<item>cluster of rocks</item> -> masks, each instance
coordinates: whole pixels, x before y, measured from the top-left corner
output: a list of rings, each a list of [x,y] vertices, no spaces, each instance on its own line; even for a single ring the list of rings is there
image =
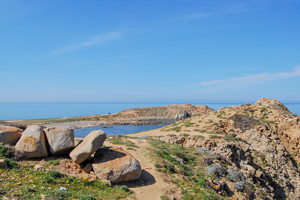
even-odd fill
[[[72,129],[57,127],[50,127],[46,128],[36,125],[31,125],[24,130],[15,127],[5,126],[0,126],[0,143],[11,145],[15,145],[15,150],[22,153],[22,154],[26,159],[31,158],[44,158],[50,155],[56,156],[69,155],[72,161],[83,168],[86,173],[94,172],[99,179],[108,181],[111,183],[124,182],[138,179],[142,172],[139,161],[127,152],[120,148],[115,149],[111,148],[101,148],[106,138],[106,134],[101,130],[91,131],[75,148],[74,132]]]

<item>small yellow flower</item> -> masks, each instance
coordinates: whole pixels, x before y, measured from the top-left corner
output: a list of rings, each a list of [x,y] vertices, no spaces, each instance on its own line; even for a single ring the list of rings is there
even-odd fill
[[[66,182],[67,183],[69,183],[68,179]]]

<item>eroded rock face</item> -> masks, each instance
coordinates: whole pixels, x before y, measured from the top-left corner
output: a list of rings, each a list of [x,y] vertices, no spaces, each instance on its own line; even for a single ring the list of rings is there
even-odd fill
[[[95,157],[92,165],[95,173],[99,179],[104,180],[109,180],[113,183],[115,183],[135,180],[139,178],[142,172],[141,167],[139,161],[127,152],[120,148],[110,149],[112,148],[101,148],[95,153]]]
[[[101,147],[106,139],[106,133],[101,130],[95,130],[88,134],[84,139],[76,148],[71,151],[70,156],[72,160],[79,164],[86,160],[87,158]]]
[[[16,150],[24,153],[25,158],[30,158],[47,157],[49,154],[47,148],[47,142],[45,134],[42,127],[37,125],[32,125],[27,128],[23,133],[20,139],[17,143],[15,147]]]
[[[286,149],[283,143],[277,135],[265,125],[258,124],[260,125],[255,125],[250,129],[240,134],[235,138],[227,141],[222,138],[216,139],[210,139],[191,137],[193,136],[185,137],[171,137],[159,138],[169,143],[181,145],[187,147],[202,147],[208,149],[214,153],[215,155],[214,163],[222,164],[224,166],[229,170],[237,170],[238,173],[241,173],[244,178],[240,180],[250,185],[255,185],[253,195],[259,196],[260,190],[263,190],[266,196],[271,199],[283,199],[287,197],[291,199],[300,199],[300,175],[297,169],[297,165]],[[203,152],[201,153],[208,154],[207,152]]]
[[[23,131],[23,130],[16,127],[10,126],[6,126],[0,125],[0,143],[5,144],[11,145],[15,145],[21,136]]]
[[[65,128],[51,127],[53,128],[48,128],[44,129],[48,141],[50,152],[53,155],[62,155],[68,152],[73,148],[75,144],[74,139],[74,131],[71,129]]]

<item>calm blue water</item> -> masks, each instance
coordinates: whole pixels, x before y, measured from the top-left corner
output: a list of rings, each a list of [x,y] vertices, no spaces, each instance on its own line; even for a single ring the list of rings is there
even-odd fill
[[[130,134],[138,132],[150,130],[159,128],[167,125],[165,124],[159,124],[157,125],[112,125],[106,126],[109,128],[102,127],[104,126],[99,126],[84,128],[74,130],[74,133],[75,137],[84,137],[89,133],[92,131],[97,130],[102,130],[108,135],[113,134],[111,135],[126,134]]]
[[[171,104],[147,103],[10,103],[0,102],[0,120],[11,120],[34,119],[57,118],[66,117],[85,116],[99,114],[116,113],[126,109],[130,109],[140,107],[147,107],[169,105]],[[228,107],[232,105],[238,106],[247,102],[242,103],[207,103],[191,104],[194,105],[206,105],[214,110],[218,109],[222,107]],[[300,116],[300,103],[286,103],[285,106],[292,112]],[[255,103],[254,101],[249,103]]]

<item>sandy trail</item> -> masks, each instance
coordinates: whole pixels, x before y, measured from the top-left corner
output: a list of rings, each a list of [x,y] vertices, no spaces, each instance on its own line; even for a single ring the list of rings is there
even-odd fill
[[[175,197],[176,199],[180,199],[181,193],[181,189],[179,188],[170,181],[170,177],[168,175],[155,171],[155,167],[150,158],[149,153],[150,144],[145,140],[141,140],[138,143],[138,140],[130,140],[136,144],[136,145],[140,147],[135,150],[128,149],[123,145],[114,145],[105,140],[104,146],[107,146],[122,147],[139,161],[143,170],[141,177],[136,181],[125,183],[121,183],[128,186],[136,195],[137,199],[142,200],[160,200],[162,196]]]

